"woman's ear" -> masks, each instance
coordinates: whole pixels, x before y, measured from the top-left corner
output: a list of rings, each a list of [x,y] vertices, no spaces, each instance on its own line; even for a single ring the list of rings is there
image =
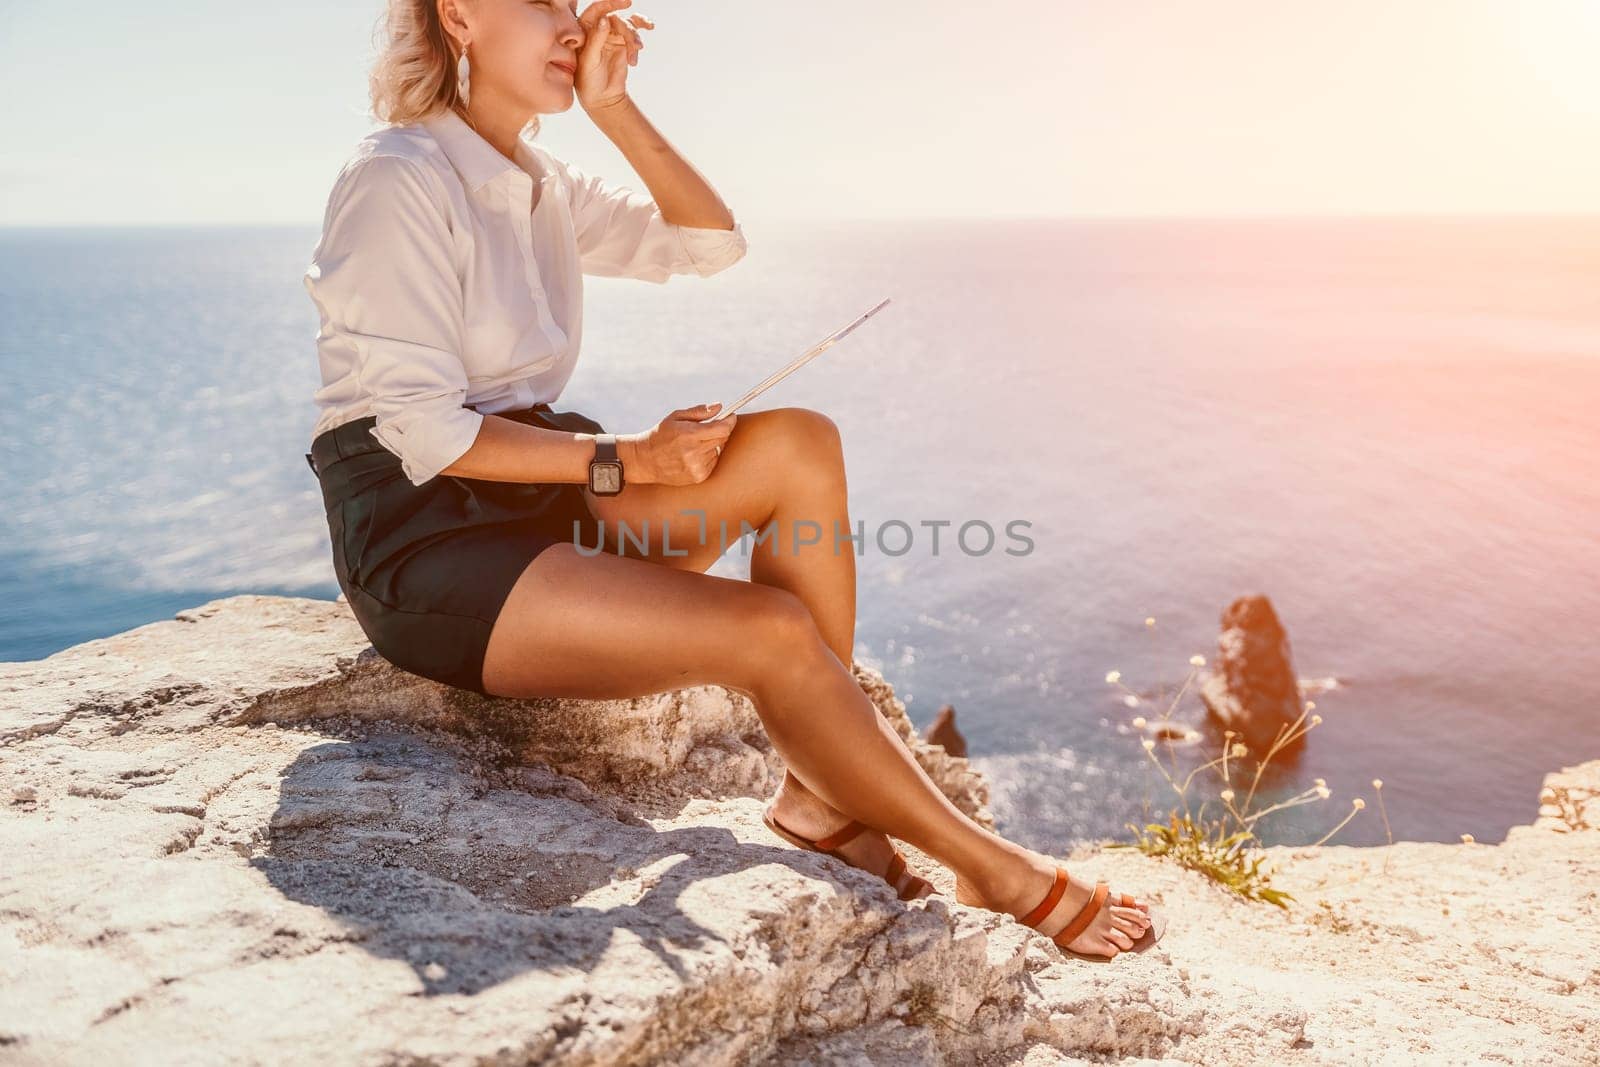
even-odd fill
[[[469,38],[470,30],[458,0],[436,0],[438,17],[441,25],[459,49],[460,42]]]

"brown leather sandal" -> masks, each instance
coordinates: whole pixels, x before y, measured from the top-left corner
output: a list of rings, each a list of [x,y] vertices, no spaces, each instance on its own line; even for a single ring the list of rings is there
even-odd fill
[[[800,848],[832,855],[848,863],[836,850],[869,828],[855,819],[833,834],[813,841],[791,831],[779,824],[769,809],[764,809],[762,815],[763,822],[772,832]],[[899,900],[915,899],[925,885],[931,893],[939,892],[925,879],[913,874],[903,889],[898,888],[900,879],[906,870],[907,863],[902,853],[897,848],[882,876],[889,885],[896,888]]]
[[[1066,946],[1085,931],[1105,905],[1110,894],[1109,885],[1104,882],[1098,882],[1090,898],[1070,921],[1050,939],[1065,954],[1085,961],[1101,963],[1109,962],[1115,957],[1073,951]],[[1038,906],[1018,921],[1035,929],[1055,908],[1068,887],[1068,876],[1065,868],[1057,866],[1053,886]],[[1128,950],[1120,950],[1118,954],[1126,952],[1141,953],[1154,946],[1165,933],[1167,919],[1159,912],[1151,908],[1148,913],[1152,923]],[[1138,906],[1133,895],[1122,892],[1114,903],[1121,907],[1134,908]]]

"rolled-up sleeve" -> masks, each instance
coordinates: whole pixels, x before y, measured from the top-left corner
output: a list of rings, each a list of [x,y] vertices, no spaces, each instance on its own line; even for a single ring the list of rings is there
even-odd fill
[[[464,296],[451,254],[451,238],[445,208],[418,162],[398,155],[372,155],[350,165],[339,177],[330,196],[322,235],[304,281],[323,318],[321,345],[331,351],[342,351],[354,368],[358,388],[370,398],[377,422],[371,432],[400,459],[403,473],[416,486],[430,480],[472,447],[485,417],[464,405],[469,383],[461,354],[464,332]]]
[[[748,243],[737,218],[732,229],[688,227],[668,223],[651,197],[624,186],[612,186],[557,157],[556,162],[565,170],[582,272],[593,276],[624,277],[664,284],[674,274],[708,277],[723,270],[744,257]]]

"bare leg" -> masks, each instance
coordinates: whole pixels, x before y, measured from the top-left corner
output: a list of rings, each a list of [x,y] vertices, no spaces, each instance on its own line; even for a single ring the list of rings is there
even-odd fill
[[[949,803],[914,762],[818,632],[806,606],[792,594],[751,583],[659,567],[606,554],[585,558],[570,544],[558,544],[536,558],[513,589],[491,636],[484,671],[485,688],[498,695],[621,698],[705,684],[726,684],[751,694],[771,739],[797,773],[834,807],[906,839],[985,885],[992,880],[998,838],[976,826]]]
[[[684,569],[705,570],[719,557],[723,541],[734,542],[745,529],[760,531],[751,556],[751,581],[794,593],[807,607],[824,640],[843,665],[852,664],[856,619],[856,546],[845,538],[851,533],[843,451],[837,426],[828,417],[809,409],[789,407],[743,414],[710,479],[694,486],[637,485],[612,498],[589,497],[593,511],[606,521],[608,549],[616,549],[618,523],[626,523],[630,535],[620,542],[626,553]],[[808,838],[819,839],[840,830],[850,819],[813,793],[788,769],[770,807],[780,824]],[[895,847],[881,831],[859,834],[838,850],[842,858],[865,870],[883,874],[889,866]],[[917,872],[909,868],[900,876],[897,891],[913,884]],[[662,523],[669,523],[670,547],[687,555],[668,556]],[[896,744],[905,746],[897,732],[889,731]],[[636,547],[641,540],[649,546],[642,555]],[[708,533],[704,544],[699,538],[702,524]]]
[[[1050,887],[1054,863],[975,825],[940,793],[871,705],[798,596],[779,589],[603,555],[587,559],[563,544],[547,551],[532,563],[508,599],[485,657],[485,682],[490,691],[512,697],[541,695],[616,698],[703,684],[722,684],[750,694],[769,734],[797,777],[835,810],[900,837],[948,865],[958,875],[958,899],[1018,916],[1033,907]],[[1108,908],[1071,947],[1083,951],[1109,953],[1128,946],[1146,923],[1138,909]],[[1077,880],[1040,928],[1046,935],[1063,926],[1087,897],[1090,889]]]

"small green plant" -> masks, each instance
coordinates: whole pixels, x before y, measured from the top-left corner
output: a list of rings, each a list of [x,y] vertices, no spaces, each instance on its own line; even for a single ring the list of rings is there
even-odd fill
[[[1221,755],[1183,773],[1172,740],[1188,733],[1173,726],[1171,716],[1206,660],[1201,655],[1190,657],[1191,671],[1162,715],[1153,722],[1139,715],[1131,723],[1143,736],[1143,751],[1177,798],[1164,821],[1128,825],[1133,841],[1111,844],[1112,848],[1136,849],[1150,856],[1167,858],[1204,875],[1247,900],[1262,901],[1287,909],[1294,897],[1272,886],[1274,869],[1266,865],[1262,849],[1267,845],[1257,832],[1262,819],[1287,809],[1328,799],[1332,793],[1323,779],[1316,779],[1310,788],[1276,803],[1256,808],[1256,797],[1264,774],[1271,761],[1321,723],[1321,715],[1312,714],[1316,703],[1306,700],[1296,721],[1281,728],[1266,753],[1254,761],[1253,771],[1246,767],[1252,755],[1233,730],[1225,731]],[[1345,817],[1316,843],[1325,844],[1365,807],[1364,799],[1356,797]],[[1126,706],[1138,707],[1143,698],[1122,684],[1119,670],[1107,673],[1105,682],[1124,688]],[[1210,814],[1210,801],[1199,802],[1200,785],[1214,784],[1218,808]],[[1165,744],[1165,761],[1157,752],[1159,737]],[[1148,628],[1155,620],[1145,619]]]
[[[1286,892],[1272,888],[1270,882],[1271,871],[1263,868],[1264,858],[1249,847],[1254,838],[1249,831],[1227,832],[1221,820],[1206,821],[1203,808],[1199,819],[1174,809],[1167,824],[1149,823],[1141,827],[1130,825],[1136,841],[1110,847],[1138,848],[1147,855],[1169,858],[1183,866],[1200,872],[1224,887],[1247,899],[1264,901],[1286,908],[1292,897]]]

